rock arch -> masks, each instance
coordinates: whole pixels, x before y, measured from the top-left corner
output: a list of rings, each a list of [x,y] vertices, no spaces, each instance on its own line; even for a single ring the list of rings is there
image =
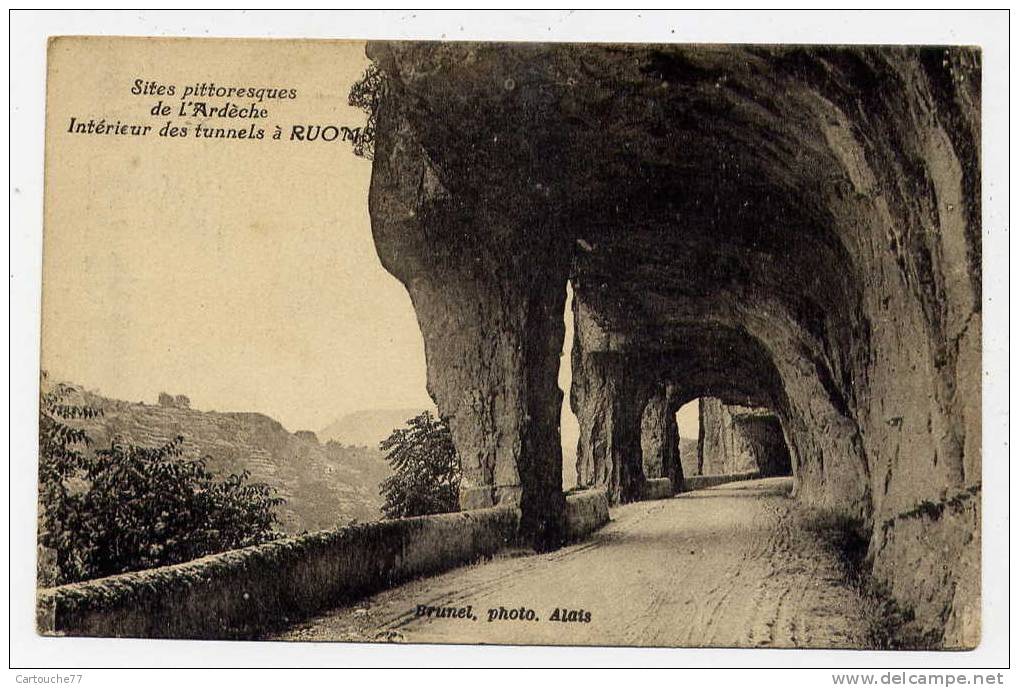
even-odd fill
[[[632,497],[640,481],[639,436],[642,410],[666,383],[678,399],[706,395],[770,407],[780,417],[794,462],[798,498],[858,520],[869,534],[874,573],[947,633],[946,638],[972,637],[979,601],[970,584],[974,557],[923,559],[928,548],[977,548],[953,533],[979,533],[980,434],[980,53],[964,48],[628,46],[377,42],[367,49],[386,82],[377,110],[370,210],[374,239],[384,266],[407,286],[425,338],[429,391],[450,423],[464,465],[463,507],[519,503],[523,528],[540,550],[562,543],[561,455],[558,423],[562,391],[556,386],[567,279],[592,326],[575,341],[573,405],[581,417],[581,473],[607,479],[623,500]],[[920,503],[949,509],[922,542],[910,535]],[[919,561],[919,577],[937,584],[897,579],[896,566]]]

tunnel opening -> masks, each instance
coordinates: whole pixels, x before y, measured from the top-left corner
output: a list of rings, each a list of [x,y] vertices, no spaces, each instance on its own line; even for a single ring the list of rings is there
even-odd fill
[[[683,404],[676,412],[676,420],[679,433],[679,442],[681,463],[683,474],[685,478],[701,475],[700,448],[701,427],[700,418],[700,398],[696,398]]]
[[[560,357],[558,380],[560,388],[564,392],[560,412],[560,433],[562,456],[562,484],[564,492],[574,490],[578,484],[576,467],[577,451],[577,444],[579,440],[579,425],[578,420],[572,409],[570,401],[570,391],[572,383],[572,354],[574,334],[573,292],[572,285],[567,281],[566,301],[563,314],[564,336]]]

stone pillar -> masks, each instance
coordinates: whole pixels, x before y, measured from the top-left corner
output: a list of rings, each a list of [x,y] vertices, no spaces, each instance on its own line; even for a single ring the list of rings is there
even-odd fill
[[[667,436],[670,440],[669,445],[669,453],[664,463],[665,477],[669,478],[672,482],[674,492],[680,491],[684,477],[678,424],[676,415],[682,404],[679,397],[678,390],[675,385],[667,385],[666,390],[666,408],[667,414],[666,421],[668,425]]]
[[[571,404],[580,426],[577,456],[578,485],[589,487],[599,486],[606,488],[611,503],[622,503],[641,499],[645,480],[641,443],[641,423],[644,408],[653,388],[645,383],[621,355],[605,353],[578,354],[575,349],[573,359],[573,383],[571,393]]]
[[[376,143],[369,202],[373,236],[382,264],[406,286],[424,339],[429,391],[442,417],[447,418],[462,467],[460,504],[463,510],[509,504],[521,508],[521,536],[540,551],[554,549],[565,542],[565,501],[562,492],[562,462],[559,426],[562,393],[558,386],[558,370],[565,328],[563,319],[570,253],[542,216],[514,216],[486,209],[482,202],[456,203],[398,109],[381,108],[378,114],[379,137]]]
[[[678,427],[676,421],[676,410],[670,402],[667,385],[659,385],[652,393],[644,409],[641,424],[641,441],[644,471],[647,478],[669,478],[674,491],[678,491],[682,483],[683,473],[680,458]]]
[[[565,283],[557,290],[552,284],[525,294],[491,290],[484,282],[450,284],[443,282],[415,283],[409,288],[424,338],[428,375],[428,388],[442,415],[449,420],[452,436],[461,460],[461,509],[471,509],[502,505],[520,505],[522,534],[540,551],[562,545],[565,503],[562,491],[562,461],[559,428],[562,393],[557,383],[563,328],[562,311],[565,304]],[[460,288],[474,295],[468,302],[456,293]]]
[[[711,421],[710,411],[706,406],[709,402],[718,401],[705,397],[700,397],[698,407],[698,439],[696,463],[696,472],[692,474],[699,476],[704,475],[705,465],[705,454],[709,446],[708,433],[708,425]]]

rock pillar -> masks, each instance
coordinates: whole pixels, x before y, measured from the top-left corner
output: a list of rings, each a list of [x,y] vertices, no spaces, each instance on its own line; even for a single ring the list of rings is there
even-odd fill
[[[451,196],[399,110],[382,107],[378,113],[380,130],[388,133],[377,140],[369,200],[374,240],[384,267],[403,282],[411,298],[423,337],[428,377],[428,390],[442,417],[447,418],[462,467],[460,505],[464,509],[517,504],[521,512],[521,535],[538,550],[554,549],[564,542],[564,498],[562,492],[562,462],[559,426],[562,393],[556,383],[564,333],[564,312],[569,255],[538,210],[521,209],[519,216],[487,209],[481,201],[469,207],[450,202]]]
[[[671,481],[673,490],[678,491],[684,478],[680,457],[678,428],[676,420],[676,410],[670,402],[667,385],[659,385],[652,393],[644,409],[641,422],[641,442],[644,473],[647,478],[667,478]]]
[[[577,458],[578,486],[604,486],[613,504],[639,500],[642,494],[645,480],[641,442],[641,423],[644,409],[653,388],[641,379],[627,363],[625,357],[613,354],[595,353],[578,356],[575,351],[573,361],[573,383],[571,393],[571,403],[580,425]]]

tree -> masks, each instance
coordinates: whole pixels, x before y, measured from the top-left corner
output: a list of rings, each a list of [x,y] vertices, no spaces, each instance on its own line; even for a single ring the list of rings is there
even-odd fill
[[[394,470],[394,474],[381,483],[381,494],[384,499],[383,512],[388,519],[457,511],[459,506],[460,465],[446,421],[435,418],[427,411],[407,421],[407,427],[399,428],[380,444],[380,449],[386,453],[386,459]]]
[[[70,426],[71,421],[98,417],[102,411],[91,407],[63,403],[73,388],[59,385],[42,395],[40,419],[40,545],[55,554],[56,571],[40,577],[40,585],[55,585],[187,561],[212,553],[256,544],[280,537],[276,508],[284,502],[269,485],[249,482],[248,472],[217,479],[206,467],[204,458],[187,457],[182,436],[158,448],[145,448],[114,441],[109,448],[94,451],[84,429]]]
[[[101,410],[90,406],[66,404],[67,398],[74,391],[71,386],[59,383],[46,391],[47,373],[42,371],[41,380],[44,390],[41,394],[39,436],[40,448],[39,471],[39,542],[40,548],[37,572],[39,584],[45,586],[67,582],[61,572],[81,568],[80,556],[67,546],[66,538],[69,532],[68,518],[64,507],[74,484],[73,477],[86,466],[85,452],[91,443],[84,430],[70,426],[67,420],[96,418],[102,414]]]
[[[382,73],[373,62],[368,67],[360,79],[352,85],[348,98],[348,104],[352,107],[360,108],[367,114],[366,124],[361,128],[359,136],[354,140],[353,147],[354,154],[369,160],[373,160],[378,108],[385,93],[385,81]]]

